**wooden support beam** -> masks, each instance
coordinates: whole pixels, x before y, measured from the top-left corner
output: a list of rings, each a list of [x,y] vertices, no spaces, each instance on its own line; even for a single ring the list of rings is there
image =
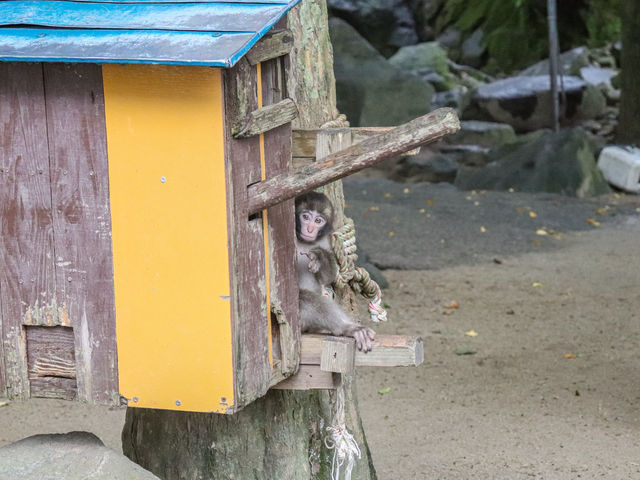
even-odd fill
[[[293,33],[289,30],[273,31],[263,37],[245,56],[251,65],[256,65],[259,63],[275,58],[289,54],[292,48],[293,42]]]
[[[351,143],[358,143],[373,136],[390,131],[396,127],[347,127],[343,128],[313,129],[294,129],[292,132],[292,156],[295,158],[308,158],[316,160],[316,146],[318,133],[339,134],[346,134],[351,135]],[[421,149],[419,148],[405,152],[404,155],[408,156],[417,155]]]
[[[286,124],[290,122],[298,116],[298,110],[294,101],[287,98],[277,103],[260,108],[249,113],[242,123],[233,129],[233,134],[234,138],[246,138],[261,134]]]
[[[452,108],[442,108],[381,134],[377,135],[336,153],[330,155],[293,173],[284,173],[248,187],[248,214],[253,214],[318,187],[339,179],[387,159],[399,156],[422,145],[435,141],[447,134],[456,132],[461,126],[456,113]]]
[[[303,390],[318,389],[335,389],[339,387],[341,382],[341,375],[330,372],[322,371],[319,365],[300,365],[298,372],[292,376],[272,387],[274,389]]]
[[[320,357],[320,367],[322,371],[341,373],[348,373],[353,371],[355,362],[355,343],[352,338],[338,337],[325,337],[322,341],[322,349]]]
[[[398,335],[384,335],[378,334],[373,342],[372,351],[365,353],[355,350],[355,366],[418,366],[424,362],[424,348],[422,339],[417,337]],[[302,336],[301,357],[300,365],[322,365],[322,356],[334,354],[336,344],[332,340],[338,338],[354,345],[354,339],[345,337],[330,337],[314,334],[306,334]]]

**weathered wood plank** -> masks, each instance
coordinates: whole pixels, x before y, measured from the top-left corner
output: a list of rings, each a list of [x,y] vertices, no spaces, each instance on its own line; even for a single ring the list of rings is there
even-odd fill
[[[73,378],[51,377],[39,377],[31,379],[31,397],[52,398],[66,400],[77,400],[77,381]]]
[[[456,131],[461,127],[457,115],[453,109],[442,108],[382,134],[375,136],[344,150],[328,156],[294,173],[285,173],[253,185],[249,186],[249,212],[254,213],[310,190],[358,171],[362,169],[439,139],[445,135]]]
[[[289,99],[284,99],[278,103],[259,108],[249,113],[242,123],[234,131],[234,138],[246,138],[258,135],[267,132],[285,124],[289,123],[298,116],[298,109],[293,100]]]
[[[424,362],[424,351],[423,340],[419,337],[396,335],[382,335],[378,334],[372,344],[372,350],[366,353],[356,350],[355,359],[355,366],[417,366]],[[328,348],[331,352],[333,348],[329,342],[325,343],[326,336],[304,334],[302,338],[301,364],[310,365],[321,365],[322,356],[332,353],[324,353]],[[354,339],[344,338],[348,342],[354,343]]]
[[[354,370],[355,352],[355,343],[352,338],[336,337],[325,337],[322,343],[322,349],[320,357],[320,364],[321,370],[340,373],[348,373]]]
[[[293,44],[293,36],[291,31],[287,30],[281,30],[277,31],[272,31],[266,35],[246,53],[245,57],[251,65],[256,65],[260,63],[286,55],[291,51]]]
[[[341,375],[337,373],[322,371],[318,365],[300,365],[298,372],[292,376],[272,387],[273,389],[296,390],[331,389],[337,389],[340,385],[341,379]]]
[[[266,282],[263,228],[263,219],[259,217],[250,220],[247,208],[247,185],[259,181],[261,177],[259,136],[246,139],[235,139],[230,131],[238,118],[243,118],[258,107],[256,68],[249,65],[246,59],[241,59],[235,67],[224,71],[223,79],[225,118],[226,168],[229,181],[228,188],[229,249],[231,270],[232,328],[236,405],[240,408],[264,394],[270,383],[272,374],[269,359],[268,329],[269,325],[266,307]]]
[[[387,132],[395,127],[346,127],[344,128],[310,129],[295,129],[292,133],[292,157],[315,159],[317,155],[316,151],[317,139],[318,133],[322,132],[332,134],[349,134],[352,138],[351,143],[357,143],[379,134]],[[420,148],[405,152],[403,155],[410,156],[419,154]]]
[[[0,306],[1,312],[0,333],[5,342],[0,342],[0,368],[4,373],[0,379],[0,395],[4,395],[5,387],[9,398],[27,398],[29,394],[25,341],[22,323],[29,310],[42,308],[55,303],[55,281],[51,195],[45,104],[41,64],[13,63],[1,62],[0,67],[0,137],[2,144],[0,150]]]
[[[267,211],[270,287],[270,300],[272,312],[277,312],[272,317],[272,341],[274,358],[280,360],[280,374],[285,377],[294,373],[298,367],[300,343],[300,327],[298,315],[298,294],[295,248],[295,222],[294,203],[293,198],[271,208]],[[289,171],[291,154],[291,125],[288,123],[264,133],[265,178]],[[281,101],[286,95],[285,73],[282,59],[275,58],[261,64],[262,88],[262,105],[270,105]],[[275,376],[273,382],[283,379]]]
[[[91,403],[117,404],[119,400],[116,358],[115,316],[107,158],[101,66],[89,64],[46,64],[44,69],[47,109],[47,121],[50,156],[56,256],[56,278],[58,301],[66,305],[75,336],[78,398]]]
[[[34,327],[26,327],[26,339],[29,375],[30,379],[37,377],[53,377],[76,378],[76,371],[74,334],[71,327],[48,327],[36,326]]]

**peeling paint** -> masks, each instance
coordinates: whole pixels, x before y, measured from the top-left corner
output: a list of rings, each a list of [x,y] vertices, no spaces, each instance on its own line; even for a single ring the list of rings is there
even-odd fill
[[[43,302],[41,306],[38,299],[34,305],[28,305],[25,313],[22,319],[22,324],[26,325],[67,326],[71,326],[70,319],[67,306],[64,302],[60,305],[57,304],[57,300],[54,294],[52,301],[48,304]]]

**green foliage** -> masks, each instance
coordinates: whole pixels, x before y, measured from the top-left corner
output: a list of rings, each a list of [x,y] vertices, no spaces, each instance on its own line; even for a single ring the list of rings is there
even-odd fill
[[[477,28],[481,28],[485,35],[484,42],[487,49],[489,59],[485,69],[491,71],[508,72],[523,68],[548,56],[548,34],[546,0],[446,0],[443,11],[435,27],[439,32],[452,25],[460,29],[465,37],[469,35]],[[619,12],[623,0],[558,0],[558,26],[561,51],[581,45],[598,46],[619,39],[621,24]]]
[[[591,47],[600,47],[611,41],[619,40],[621,36],[621,18],[622,0],[588,0],[588,9],[584,15],[584,19],[588,33],[588,45]]]

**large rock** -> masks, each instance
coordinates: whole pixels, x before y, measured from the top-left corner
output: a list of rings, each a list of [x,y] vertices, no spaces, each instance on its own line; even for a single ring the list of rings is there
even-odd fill
[[[345,20],[351,25],[379,51],[386,57],[390,56],[400,47],[417,43],[418,37],[412,12],[406,0],[327,0],[331,15],[339,17]]]
[[[495,151],[494,161],[482,168],[460,167],[455,183],[460,189],[505,190],[512,189],[525,192],[549,192],[581,197],[585,197],[603,194],[611,191],[601,172],[597,169],[595,157],[588,136],[582,128],[574,128],[555,133],[550,132],[514,150],[510,145],[501,150]]]
[[[336,79],[337,101],[338,109],[346,115],[352,126],[390,126],[397,125],[429,112],[434,89],[431,85],[412,74],[392,65],[346,22],[336,17],[329,20],[330,31],[334,52],[334,68]]]
[[[561,53],[559,56],[559,74],[566,75],[575,76],[579,75],[580,69],[591,64],[590,63],[589,50],[583,46]],[[549,60],[545,59],[523,70],[518,74],[521,76],[528,76],[549,75]]]
[[[66,434],[35,435],[1,448],[0,449],[0,479],[15,480],[160,480],[156,476],[131,461],[123,455],[106,448],[97,436],[87,432],[73,432]]]
[[[552,104],[550,86],[550,79],[547,74],[537,76],[520,76],[503,79],[481,86],[474,95],[473,100],[474,106],[484,115],[491,120],[512,125],[518,131],[531,131],[553,126],[552,113]],[[597,88],[589,86],[580,78],[573,76],[567,76],[562,79],[567,103],[563,120],[563,125],[574,125],[589,119],[596,118],[604,114],[606,103],[605,97]],[[465,112],[465,118],[469,118],[470,112]]]
[[[486,48],[484,44],[484,33],[482,29],[476,29],[471,35],[464,40],[461,47],[461,54],[460,63],[474,67],[480,67],[484,62],[484,57],[486,53]]]
[[[444,141],[448,143],[454,144],[477,145],[485,147],[494,148],[516,141],[516,135],[514,129],[509,124],[469,120],[467,121],[462,121],[460,130],[454,134],[445,136]]]
[[[452,89],[456,86],[455,77],[449,70],[448,60],[446,51],[436,42],[427,42],[400,48],[388,61],[391,64],[400,69],[414,74],[434,85],[438,91],[444,91]]]

